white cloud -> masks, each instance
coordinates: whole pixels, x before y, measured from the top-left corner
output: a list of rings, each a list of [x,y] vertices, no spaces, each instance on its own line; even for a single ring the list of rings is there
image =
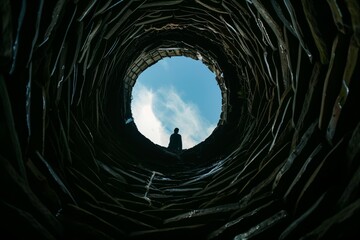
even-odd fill
[[[168,146],[169,137],[175,127],[178,127],[182,136],[183,144],[184,149],[192,147],[202,141],[211,134],[216,125],[215,124],[211,124],[201,116],[199,110],[195,104],[184,101],[175,90],[174,88],[166,89],[159,89],[155,92],[148,89],[139,83],[137,83],[136,91],[134,91],[132,110],[135,122],[140,132],[155,143],[164,146]]]
[[[166,132],[161,122],[153,112],[153,106],[154,94],[151,90],[147,89],[141,84],[137,84],[137,89],[136,93],[133,98],[132,109],[132,113],[136,124],[139,131],[145,136],[155,143],[163,146],[167,146],[168,137],[169,133]]]

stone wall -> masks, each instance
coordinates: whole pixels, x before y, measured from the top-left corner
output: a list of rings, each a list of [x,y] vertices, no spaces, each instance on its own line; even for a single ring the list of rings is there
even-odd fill
[[[0,113],[1,239],[167,239],[175,237],[205,239],[344,239],[359,235],[360,207],[359,191],[360,177],[359,158],[360,142],[359,111],[360,85],[359,81],[360,7],[357,0],[336,1],[218,0],[158,0],[22,1],[2,0],[0,4]],[[202,60],[215,74],[222,93],[222,113],[217,127],[207,140],[179,155],[171,154],[142,136],[131,119],[131,91],[138,75],[149,66],[167,56],[186,56]]]

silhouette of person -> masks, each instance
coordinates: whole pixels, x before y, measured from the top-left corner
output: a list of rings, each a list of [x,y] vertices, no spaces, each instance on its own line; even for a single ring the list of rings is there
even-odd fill
[[[182,140],[181,135],[177,132],[179,132],[179,129],[175,127],[173,135],[171,133],[170,140],[168,147],[169,150],[176,153],[180,153],[182,149]]]

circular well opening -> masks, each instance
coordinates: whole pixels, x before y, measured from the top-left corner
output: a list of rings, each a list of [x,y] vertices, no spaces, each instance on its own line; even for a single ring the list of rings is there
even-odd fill
[[[177,56],[173,57],[165,57],[143,71],[139,76],[132,90],[132,95],[131,108],[134,121],[138,129],[143,135],[154,143],[166,148],[169,143],[169,139],[175,128],[179,128],[179,133],[182,137],[182,142],[183,150],[189,149],[200,143],[209,137],[218,124],[222,109],[222,99],[220,87],[218,86],[215,75],[202,61],[182,56]]]

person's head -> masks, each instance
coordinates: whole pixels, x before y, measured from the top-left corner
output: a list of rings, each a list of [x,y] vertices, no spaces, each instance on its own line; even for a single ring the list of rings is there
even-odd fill
[[[174,130],[174,133],[178,133],[179,131],[178,127],[177,129],[176,127]]]

